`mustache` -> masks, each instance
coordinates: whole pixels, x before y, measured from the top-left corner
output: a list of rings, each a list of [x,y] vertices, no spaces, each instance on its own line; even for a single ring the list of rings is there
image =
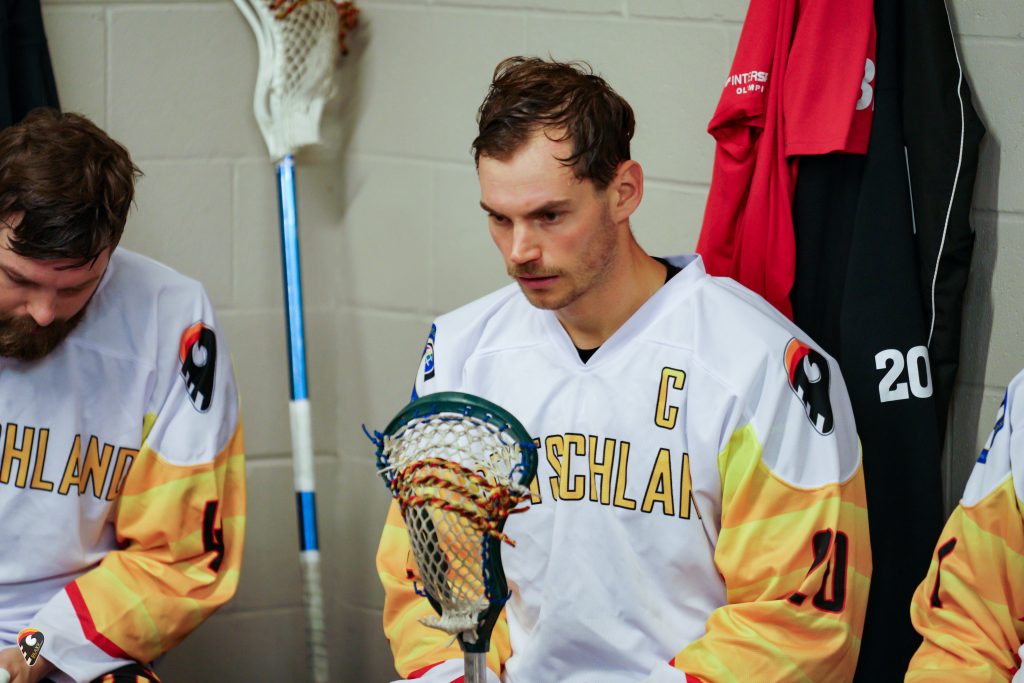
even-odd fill
[[[534,263],[527,263],[517,266],[510,266],[506,269],[510,277],[515,278],[524,276],[537,277],[548,277],[559,276],[563,274],[562,270],[554,269],[545,269],[540,267]]]
[[[86,307],[70,318],[54,321],[46,326],[40,326],[29,316],[14,316],[6,315],[0,316],[0,356],[12,358],[23,361],[35,361],[49,354],[78,326],[85,314]]]

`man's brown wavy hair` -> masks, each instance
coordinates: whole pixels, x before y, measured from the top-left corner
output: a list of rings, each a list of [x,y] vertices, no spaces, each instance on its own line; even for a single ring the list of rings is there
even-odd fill
[[[630,159],[630,142],[636,126],[631,106],[584,62],[560,62],[518,56],[505,59],[497,65],[489,91],[478,111],[479,134],[472,144],[475,162],[485,155],[503,161],[510,158],[536,131],[543,131],[555,141],[570,140],[573,147],[572,153],[559,161],[572,168],[576,178],[591,180],[599,190],[607,187],[621,162]]]
[[[73,259],[78,265],[92,261],[105,250],[115,248],[121,237],[134,196],[135,181],[141,174],[125,148],[82,115],[40,108],[32,111],[19,123],[0,131],[0,219],[7,222],[10,216],[23,212],[23,217],[9,236],[10,248],[20,256],[36,259]]]

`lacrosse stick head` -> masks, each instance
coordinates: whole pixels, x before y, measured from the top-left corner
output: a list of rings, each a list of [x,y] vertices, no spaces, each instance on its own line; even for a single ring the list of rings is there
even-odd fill
[[[272,158],[278,160],[300,148],[320,141],[320,121],[324,106],[331,95],[334,70],[340,53],[338,8],[334,0],[233,0],[246,19],[256,36],[259,53],[259,65],[254,100],[254,113]]]
[[[382,432],[375,435],[378,469],[401,508],[425,594],[439,616],[423,620],[424,624],[455,635],[466,652],[487,652],[490,633],[509,595],[501,560],[501,543],[515,544],[502,532],[506,520],[530,494],[529,488],[537,469],[537,450],[531,438],[519,421],[504,409],[479,397],[459,392],[444,392],[418,398],[401,411]]]

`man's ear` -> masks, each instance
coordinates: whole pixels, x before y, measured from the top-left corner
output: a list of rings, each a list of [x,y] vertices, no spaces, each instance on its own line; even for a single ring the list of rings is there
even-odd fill
[[[608,189],[610,193],[609,199],[612,218],[617,223],[628,219],[640,204],[643,194],[643,172],[639,163],[633,160],[626,160],[620,163]]]

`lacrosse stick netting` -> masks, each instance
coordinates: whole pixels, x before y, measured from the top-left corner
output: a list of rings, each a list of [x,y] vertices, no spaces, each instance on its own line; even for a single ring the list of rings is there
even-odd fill
[[[378,469],[400,506],[423,587],[423,591],[439,616],[424,618],[423,623],[457,637],[465,654],[466,683],[485,680],[485,663],[491,631],[509,595],[501,560],[501,543],[514,544],[502,531],[508,515],[523,510],[518,505],[528,498],[537,463],[536,447],[521,424],[503,409],[481,398],[457,392],[444,392],[415,400],[390,423],[383,434],[376,434]]]
[[[259,52],[259,65],[254,97],[254,113],[272,158],[276,161],[295,152],[301,147],[320,143],[320,121],[324,106],[331,95],[333,74],[340,53],[338,8],[334,0],[234,0],[255,34]]]

